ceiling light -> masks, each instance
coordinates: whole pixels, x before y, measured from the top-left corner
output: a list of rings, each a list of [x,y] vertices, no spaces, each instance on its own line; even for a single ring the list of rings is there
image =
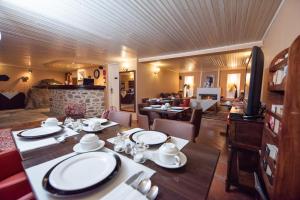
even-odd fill
[[[2,38],[2,33],[0,31],[0,42]]]

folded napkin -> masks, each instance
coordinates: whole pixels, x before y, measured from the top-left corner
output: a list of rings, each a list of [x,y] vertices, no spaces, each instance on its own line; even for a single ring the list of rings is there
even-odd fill
[[[58,142],[58,141],[54,139],[54,137],[39,139],[30,140],[28,139],[24,139],[16,135],[22,131],[13,131],[12,134],[14,138],[16,145],[20,152],[24,152],[51,145],[59,143]],[[73,136],[79,134],[79,133],[72,130],[68,128],[64,128],[64,130],[59,134],[54,136],[57,137],[61,135],[65,135],[68,137]]]
[[[145,195],[142,194],[138,191],[125,183],[121,183],[121,184],[109,193],[102,198],[100,199],[105,200],[114,200],[118,199],[127,200],[142,200],[147,199]]]

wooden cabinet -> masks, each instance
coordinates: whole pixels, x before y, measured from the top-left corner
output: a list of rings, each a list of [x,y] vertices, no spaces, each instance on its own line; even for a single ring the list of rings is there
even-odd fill
[[[228,149],[229,153],[228,160],[227,176],[226,185],[226,191],[230,191],[230,186],[236,186],[241,189],[249,191],[254,193],[254,172],[258,171],[259,155],[259,151],[261,147],[263,124],[264,124],[263,119],[248,120],[242,118],[243,110],[233,107],[231,111],[235,117],[229,117],[228,142]],[[240,112],[240,118],[236,113]]]

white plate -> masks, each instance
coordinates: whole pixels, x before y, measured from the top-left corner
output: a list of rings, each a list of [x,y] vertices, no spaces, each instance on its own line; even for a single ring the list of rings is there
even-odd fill
[[[162,106],[160,105],[151,105],[151,107],[156,108],[160,108]]]
[[[51,185],[57,189],[66,191],[77,190],[83,189],[96,184],[108,177],[113,171],[116,166],[116,160],[112,154],[101,152],[91,152],[89,153],[80,154],[64,161],[59,164],[54,168],[49,177],[49,181]]]
[[[187,161],[187,158],[185,154],[181,152],[179,152],[179,153],[178,157],[179,156],[181,161],[180,165],[174,165],[176,164],[172,165],[166,164],[159,160],[158,153],[159,152],[155,152],[153,155],[154,157],[152,158],[153,162],[154,162],[158,165],[165,168],[174,169],[184,167],[182,166],[186,165]]]
[[[104,129],[104,127],[100,127],[99,129],[94,130],[90,127],[88,126],[84,126],[83,125],[82,130],[88,133],[93,133],[98,132]]]
[[[60,126],[64,124],[62,122],[58,122],[57,126]],[[45,126],[45,124],[41,124],[41,127],[53,127],[51,126]]]
[[[171,107],[171,109],[176,110],[183,110],[185,108],[181,107],[177,107],[173,106],[175,107]]]
[[[89,118],[85,120],[84,119],[83,124],[88,125],[89,125],[89,122],[96,122],[97,121],[101,123],[102,124],[108,122],[108,120],[103,118]]]
[[[152,109],[152,107],[142,107],[145,109]]]
[[[166,141],[167,139],[167,135],[161,132],[155,131],[141,131],[137,132],[132,135],[132,139],[136,142],[142,142],[147,145],[154,145],[162,143]]]
[[[20,133],[21,137],[41,137],[49,135],[60,132],[62,129],[62,127],[58,126],[49,126],[47,127],[42,127],[26,130]]]
[[[89,150],[85,150],[81,148],[80,144],[78,142],[75,146],[74,144],[73,150],[74,152],[81,153],[96,151],[104,147],[105,143],[103,140],[99,140],[99,146],[97,148]]]

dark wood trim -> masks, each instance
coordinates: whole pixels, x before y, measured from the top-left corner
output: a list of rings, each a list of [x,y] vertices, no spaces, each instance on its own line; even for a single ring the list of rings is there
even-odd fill
[[[48,86],[33,86],[36,88],[54,89],[63,89],[74,90],[78,89],[83,90],[103,90],[107,87],[106,86],[94,85],[52,85]]]
[[[136,87],[136,70],[133,70],[129,71],[123,71],[119,72],[119,106],[120,111],[132,112],[135,113],[136,111],[136,96],[137,98],[136,92],[137,94]],[[134,111],[122,110],[121,107],[121,96],[120,92],[121,84],[121,77],[120,75],[123,73],[129,73],[132,72],[134,73]]]

